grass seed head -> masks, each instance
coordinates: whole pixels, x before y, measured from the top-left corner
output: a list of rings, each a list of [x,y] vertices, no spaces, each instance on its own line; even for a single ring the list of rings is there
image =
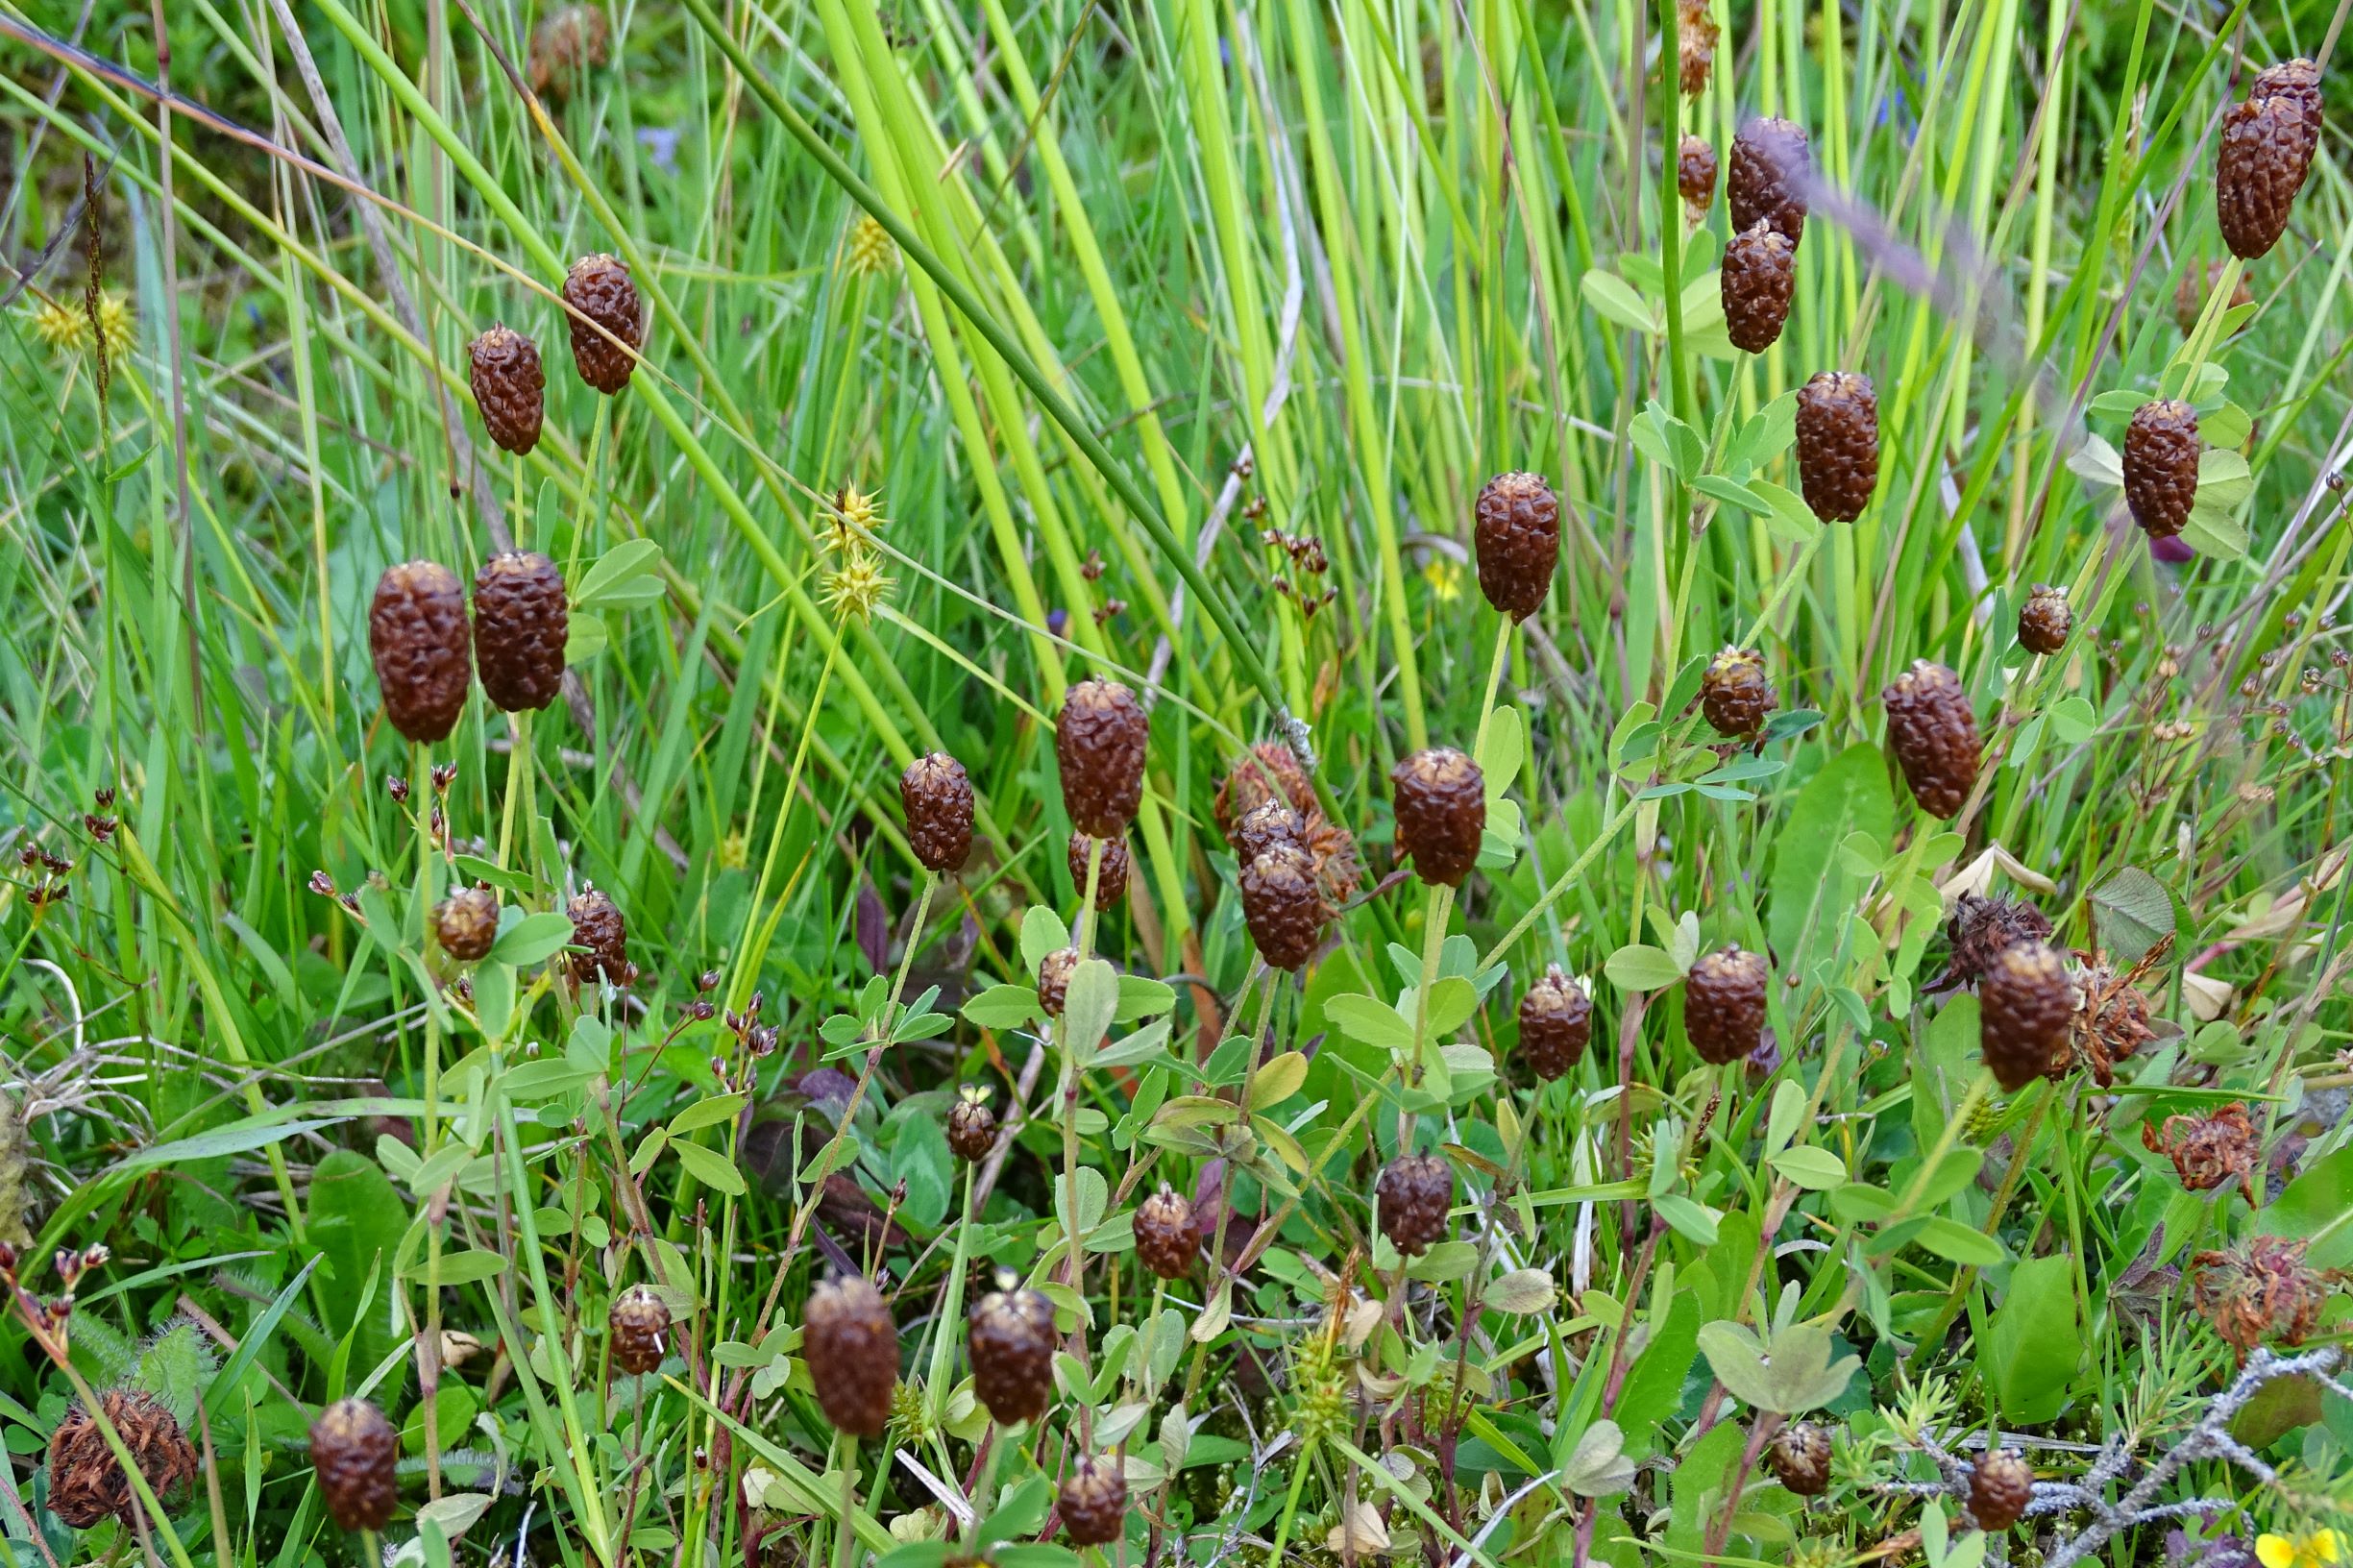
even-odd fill
[[[87,1530],[111,1517],[129,1526],[141,1507],[135,1490],[89,1410],[76,1402],[52,1433],[48,1448],[49,1507],[71,1529]],[[147,1392],[119,1387],[100,1394],[99,1406],[132,1456],[140,1474],[160,1503],[184,1486],[198,1473],[198,1458],[183,1428],[167,1408]]]
[[[1947,821],[1958,815],[1975,782],[1979,764],[1980,738],[1966,690],[1952,669],[1920,659],[1883,691],[1882,699],[1888,714],[1887,742],[1920,808]]]
[[[487,955],[497,936],[500,904],[491,889],[477,886],[454,891],[434,909],[434,930],[437,943],[452,959],[461,963],[476,963]]]
[[[2223,117],[2217,161],[2216,187],[2217,215],[2222,237],[2234,255],[2245,260],[2258,259],[2272,249],[2285,232],[2295,199],[2305,180],[2317,140],[2316,128],[2310,128],[2299,94],[2257,96],[2232,107]]]
[[[1519,1051],[1541,1079],[1549,1082],[1564,1076],[1581,1058],[1590,1040],[1592,1007],[1588,995],[1556,964],[1524,992],[1518,1007]]]
[[[1875,488],[1879,465],[1879,429],[1875,388],[1870,379],[1855,372],[1819,372],[1799,390],[1795,423],[1797,457],[1805,502],[1821,520],[1851,522],[1861,516]]]
[[[569,308],[567,322],[576,366],[582,380],[597,391],[609,395],[618,393],[628,383],[644,342],[645,313],[640,294],[624,262],[611,256],[598,252],[575,261],[562,284],[561,297]]]
[[[811,1293],[804,1311],[802,1349],[821,1410],[838,1430],[854,1437],[879,1437],[890,1420],[899,1366],[896,1326],[887,1303],[873,1285],[862,1276],[853,1275],[821,1284]]]
[[[1756,116],[1740,127],[1733,141],[1727,179],[1727,193],[1733,233],[1742,233],[1763,221],[1789,239],[1793,249],[1802,241],[1812,174],[1810,148],[1805,130],[1787,119]]]
[[[463,589],[453,573],[432,561],[411,561],[387,568],[376,587],[369,617],[370,648],[387,719],[398,732],[412,742],[430,744],[445,740],[458,724],[472,675],[472,642]]]
[[[1115,907],[1126,893],[1131,873],[1131,856],[1124,835],[1102,841],[1095,871],[1095,906],[1098,910]],[[1066,862],[1076,891],[1083,897],[1087,892],[1091,843],[1095,843],[1083,833],[1073,832],[1068,841]]]
[[[2064,650],[2071,625],[2071,611],[2063,589],[2038,584],[2020,608],[2017,627],[2020,644],[2031,652],[2041,656],[2054,655]]]
[[[972,1309],[968,1327],[968,1349],[972,1367],[976,1396],[1000,1425],[1009,1426],[1035,1419],[1045,1410],[1052,1389],[1052,1359],[1057,1343],[1051,1305],[1043,1295],[1030,1288],[991,1291]]]
[[[1262,958],[1273,968],[1294,972],[1306,965],[1320,944],[1329,913],[1323,902],[1312,857],[1296,843],[1275,843],[1268,845],[1241,870],[1239,881],[1240,899],[1248,930]]]
[[[1716,733],[1728,739],[1754,738],[1777,704],[1777,695],[1765,672],[1760,652],[1727,647],[1713,658],[1703,675],[1699,699],[1704,718]]]
[[[1763,219],[1737,233],[1726,245],[1720,275],[1720,294],[1728,335],[1734,346],[1747,353],[1761,354],[1778,340],[1787,320],[1794,295],[1795,244]]]
[[[530,453],[540,438],[544,416],[544,375],[539,351],[527,335],[496,323],[469,344],[470,383],[487,432],[495,445],[518,455]]]
[[[398,1433],[383,1412],[370,1402],[349,1397],[327,1407],[313,1423],[309,1434],[310,1455],[320,1491],[331,1518],[343,1531],[380,1531],[390,1520],[398,1503]]]
[[[1128,1506],[1128,1489],[1120,1460],[1115,1457],[1078,1458],[1059,1487],[1058,1507],[1065,1531],[1075,1546],[1101,1546],[1118,1540],[1123,1533]]]
[[[507,713],[545,709],[561,690],[569,627],[569,600],[561,571],[549,556],[537,552],[506,551],[491,555],[478,570],[474,586],[475,652],[482,687],[493,705]]]
[[[1402,1256],[1410,1257],[1424,1252],[1446,1237],[1454,1191],[1454,1174],[1446,1159],[1436,1154],[1407,1155],[1392,1159],[1381,1171],[1375,1183],[1381,1231]]]
[[[2050,1071],[2054,1064],[2064,1060],[2069,1028],[2076,1011],[2076,993],[2058,953],[2043,942],[2022,942],[2002,950],[1987,968],[1979,985],[1981,1055],[2004,1090],[2014,1092]]]
[[[1397,853],[1401,859],[1410,857],[1416,872],[1425,883],[1458,887],[1477,862],[1485,820],[1485,793],[1483,773],[1477,764],[1457,748],[1438,747],[1412,753],[1396,764],[1391,773]]]
[[[1055,746],[1065,801],[1073,825],[1082,832],[1107,840],[1120,837],[1140,805],[1149,723],[1133,693],[1122,683],[1093,676],[1070,686],[1056,724]]]
[[[1769,970],[1764,955],[1732,945],[1699,958],[1686,977],[1684,1022],[1686,1035],[1703,1062],[1718,1066],[1744,1060],[1760,1045],[1765,1018]]]
[[[643,1376],[655,1370],[669,1352],[673,1316],[663,1299],[650,1287],[640,1284],[625,1291],[611,1304],[608,1324],[612,1360],[625,1373]]]
[[[1554,577],[1559,549],[1559,502],[1542,477],[1523,472],[1507,472],[1491,478],[1477,495],[1474,507],[1474,534],[1479,581],[1490,604],[1516,622],[1524,622],[1541,606]]]
[[[2130,418],[2121,452],[2122,486],[2127,504],[2137,524],[2153,539],[2176,536],[2188,521],[2196,497],[2201,448],[2197,414],[2189,403],[2178,400],[2153,400],[2142,404]]]
[[[2004,1531],[2020,1520],[2032,1497],[2033,1470],[2017,1451],[2009,1449],[1988,1449],[1974,1463],[1969,1482],[1969,1509],[1978,1528],[1989,1532]]]
[[[919,862],[932,873],[953,877],[968,862],[972,842],[975,813],[974,793],[966,768],[954,758],[941,751],[919,757],[903,772],[899,788],[910,845]]]
[[[1134,1214],[1132,1223],[1139,1261],[1159,1279],[1174,1281],[1188,1273],[1200,1254],[1201,1240],[1191,1204],[1164,1182],[1156,1192],[1143,1200]]]

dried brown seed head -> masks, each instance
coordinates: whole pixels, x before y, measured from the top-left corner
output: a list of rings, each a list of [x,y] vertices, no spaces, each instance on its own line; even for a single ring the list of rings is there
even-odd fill
[[[1558,556],[1560,507],[1556,497],[1541,476],[1516,471],[1496,475],[1480,490],[1474,504],[1474,538],[1480,586],[1492,606],[1516,622],[1524,622],[1540,607],[1552,582]]]
[[[77,1401],[53,1431],[47,1450],[50,1509],[72,1530],[87,1530],[111,1517],[129,1526],[141,1508],[136,1492],[91,1413]],[[198,1458],[183,1428],[167,1408],[144,1391],[120,1388],[102,1392],[98,1405],[130,1453],[140,1474],[160,1503],[181,1490],[198,1474]]]
[[[1056,724],[1055,745],[1066,806],[1076,830],[1106,840],[1121,837],[1140,805],[1148,736],[1148,721],[1131,690],[1116,681],[1092,676],[1070,686]]]
[[[630,1288],[613,1301],[607,1317],[612,1361],[625,1374],[642,1375],[654,1371],[669,1352],[673,1314],[663,1299],[649,1286],[641,1285]]]
[[[2201,268],[2194,265],[2185,267],[2176,288],[2174,299],[2174,315],[2178,326],[2186,337],[2193,332],[2212,292],[2218,286],[2226,263],[2217,258]],[[2243,270],[2227,306],[2232,308],[2254,303],[2254,296],[2249,276]]]
[[[1747,353],[1761,354],[1778,340],[1788,316],[1794,293],[1794,243],[1762,220],[1736,234],[1727,243],[1720,274],[1720,294],[1728,335],[1734,346]]]
[[[1809,1421],[1786,1425],[1774,1434],[1767,1448],[1767,1462],[1786,1489],[1803,1497],[1821,1496],[1829,1487],[1832,1446],[1828,1433]]]
[[[2144,1120],[2141,1134],[2145,1147],[2170,1159],[2186,1190],[2212,1190],[2236,1183],[2242,1185],[2251,1205],[2256,1201],[2254,1179],[2262,1156],[2261,1138],[2243,1102],[2232,1102],[2206,1114],[2167,1116],[2161,1132]]]
[[[1391,772],[1397,851],[1401,859],[1410,857],[1416,873],[1427,883],[1458,887],[1477,862],[1485,821],[1485,792],[1483,772],[1464,752],[1439,746],[1402,758]]]
[[[1281,843],[1304,846],[1306,826],[1300,814],[1281,797],[1269,797],[1252,807],[1235,826],[1229,836],[1240,865],[1246,866],[1260,854]]]
[[[1120,1460],[1115,1456],[1098,1458],[1080,1458],[1060,1484],[1057,1508],[1069,1540],[1077,1546],[1100,1546],[1118,1540],[1123,1533],[1128,1506],[1128,1491]]]
[[[619,393],[629,381],[645,340],[645,313],[640,294],[624,262],[601,253],[581,257],[570,268],[561,290],[576,365],[581,380],[597,391],[609,395]]]
[[[900,792],[910,845],[919,864],[936,874],[952,876],[961,870],[969,857],[975,814],[974,794],[966,769],[956,759],[939,751],[918,758],[902,774]]]
[[[609,59],[609,23],[601,8],[594,4],[578,3],[555,6],[532,32],[527,62],[533,92],[561,102],[569,96],[578,76],[588,69],[604,66]]]
[[[1592,1007],[1588,995],[1556,964],[1523,993],[1518,1010],[1519,1050],[1541,1079],[1552,1081],[1562,1077],[1581,1060],[1590,1039]]]
[[[1703,1061],[1719,1066],[1746,1059],[1762,1042],[1769,971],[1764,955],[1732,945],[1699,958],[1685,978],[1684,1032]]]
[[[1040,963],[1037,989],[1042,1009],[1048,1017],[1059,1017],[1063,1011],[1068,984],[1080,958],[1075,947],[1065,947],[1048,953]]]
[[[2306,1239],[2259,1235],[2231,1249],[2197,1253],[2192,1262],[2194,1296],[2198,1310],[2242,1360],[2268,1338],[2299,1345],[2312,1332],[2328,1298],[2328,1278],[2308,1263]]]
[[[487,955],[497,936],[499,906],[495,894],[485,887],[459,889],[443,900],[434,910],[434,926],[437,943],[450,957],[461,963],[475,963]]]
[[[398,1503],[398,1433],[381,1410],[367,1401],[349,1397],[327,1407],[312,1424],[309,1436],[310,1455],[320,1491],[331,1518],[343,1531],[380,1531],[389,1522]]]
[[[1237,826],[1253,808],[1271,797],[1287,801],[1303,819],[1318,807],[1312,787],[1290,747],[1282,741],[1257,742],[1222,781],[1213,805],[1213,813],[1221,835],[1234,845]]]
[[[1697,97],[1706,89],[1719,38],[1719,30],[1705,0],[1678,0],[1677,34],[1679,86],[1684,97]]]
[[[2172,537],[2182,530],[2195,502],[2201,447],[2197,415],[2190,404],[2177,400],[2153,400],[2138,407],[2126,429],[2120,462],[2124,496],[2135,521],[2152,538]]]
[[[1052,1358],[1057,1343],[1050,1302],[1037,1291],[1023,1288],[987,1293],[973,1309],[968,1326],[968,1350],[972,1365],[976,1396],[1000,1425],[1009,1426],[1035,1419],[1045,1410],[1052,1389]]]
[[[2068,1032],[2075,1011],[2076,994],[2059,954],[2043,942],[2025,942],[2006,947],[1989,964],[1979,984],[1981,1055],[2004,1090],[2014,1092],[2049,1071],[2055,1062],[2064,1060]]]
[[[2035,905],[2012,899],[1965,894],[1959,895],[1946,928],[1951,950],[1947,969],[1939,983],[1976,984],[1999,953],[2020,943],[2047,941],[2052,931],[2049,919]]]
[[[945,1136],[951,1151],[966,1164],[976,1164],[987,1157],[993,1148],[998,1130],[998,1120],[978,1088],[967,1084],[961,1091],[947,1117]]]
[[[2285,93],[2252,98],[2231,108],[2223,116],[2217,160],[2216,195],[2218,225],[2226,245],[2242,259],[2258,259],[2273,248],[2285,231],[2295,200],[2305,180],[2317,140],[2317,127],[2309,127],[2300,96]]]
[[[1969,1484],[1969,1510],[1978,1528],[1990,1532],[2006,1531],[2022,1517],[2032,1498],[2033,1471],[2015,1449],[1989,1449],[1974,1462]]]
[[[824,1283],[812,1291],[804,1311],[802,1349],[821,1410],[838,1430],[854,1437],[879,1437],[890,1420],[899,1366],[896,1326],[887,1304],[871,1282],[855,1275]]]
[[[1113,908],[1125,896],[1131,873],[1131,855],[1124,836],[1102,841],[1091,840],[1085,833],[1074,832],[1068,841],[1066,860],[1074,887],[1082,897],[1087,893],[1091,845],[1098,842],[1101,845],[1096,865],[1095,906],[1099,909]]]
[[[1875,388],[1869,378],[1853,372],[1819,372],[1799,390],[1796,416],[1796,452],[1803,494],[1809,507],[1824,521],[1852,521],[1860,517],[1875,489],[1879,464],[1879,432]]]
[[[1729,159],[1727,192],[1733,233],[1746,232],[1762,220],[1788,238],[1794,247],[1802,241],[1812,179],[1812,162],[1806,132],[1793,122],[1776,117],[1757,117],[1746,122],[1735,135]]]
[[[448,569],[430,561],[413,561],[389,567],[380,579],[372,601],[369,623],[371,652],[387,718],[399,733],[412,742],[430,744],[446,739],[461,717],[472,674],[471,636],[462,585]]]
[[[1201,1242],[1191,1204],[1164,1182],[1157,1192],[1144,1199],[1136,1212],[1132,1223],[1139,1261],[1158,1278],[1174,1281],[1188,1273],[1199,1255]]]
[[[1239,891],[1245,921],[1261,957],[1273,968],[1293,972],[1303,967],[1320,944],[1329,913],[1323,902],[1312,857],[1296,843],[1273,843],[1240,870]]]
[[[1718,174],[1718,159],[1714,147],[1704,137],[1686,134],[1679,141],[1678,162],[1678,188],[1695,221],[1703,216],[1713,199]]]
[[[1454,1190],[1453,1169],[1441,1155],[1401,1155],[1385,1165],[1375,1183],[1381,1232],[1402,1256],[1416,1256],[1445,1237]]]
[[[1888,713],[1887,742],[1918,804],[1933,817],[1949,820],[1959,814],[1977,777],[1980,743],[1973,713],[1958,675],[1946,666],[1920,659],[1886,688],[1881,697]]]
[[[2019,642],[2031,652],[2043,656],[2055,655],[2064,649],[2071,625],[2071,611],[2063,590],[2039,583],[2020,608],[2018,624]]]
[[[512,453],[527,454],[537,445],[544,419],[544,374],[538,350],[527,335],[496,323],[469,344],[470,383],[487,433],[496,445]]]
[[[488,557],[478,573],[474,586],[475,646],[481,685],[494,706],[507,712],[544,709],[561,689],[569,626],[569,600],[562,574],[551,557],[535,552],[505,551]]]
[[[1699,701],[1707,723],[1721,737],[1744,739],[1754,737],[1777,705],[1777,695],[1765,672],[1760,652],[1727,647],[1712,659],[1702,678]]]
[[[635,973],[626,957],[626,931],[624,917],[610,898],[593,887],[571,898],[566,912],[573,924],[572,945],[588,950],[570,954],[569,965],[574,981],[582,986],[595,984],[601,972],[605,980],[616,986],[626,986]]]

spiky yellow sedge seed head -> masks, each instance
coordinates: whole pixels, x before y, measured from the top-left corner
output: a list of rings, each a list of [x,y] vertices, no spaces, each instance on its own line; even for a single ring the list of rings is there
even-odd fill
[[[878,494],[863,492],[855,484],[844,484],[831,499],[831,533],[827,540],[828,547],[840,551],[854,551],[864,544],[865,537],[887,526],[888,520],[881,511]]]
[[[895,262],[895,251],[894,243],[885,228],[870,215],[862,214],[849,231],[845,251],[844,264],[852,275],[873,276],[889,271]]]
[[[841,565],[823,576],[822,600],[841,619],[868,620],[894,586],[894,579],[884,572],[874,551],[855,546],[847,551]]]

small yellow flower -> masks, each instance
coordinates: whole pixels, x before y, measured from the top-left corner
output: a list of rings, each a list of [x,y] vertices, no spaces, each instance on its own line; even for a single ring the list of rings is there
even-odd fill
[[[851,274],[866,276],[879,275],[893,267],[895,254],[894,243],[884,227],[870,214],[862,214],[850,230],[846,247],[845,265]]]
[[[1447,556],[1433,554],[1423,567],[1423,574],[1437,602],[1448,603],[1458,599],[1461,590],[1462,566]]]
[[[2344,1538],[2340,1531],[2329,1528],[2320,1528],[2293,1536],[2265,1533],[2256,1541],[2256,1555],[2264,1568],[2334,1568],[2343,1556]]]
[[[895,580],[883,572],[875,553],[863,547],[853,547],[846,552],[841,566],[823,576],[822,596],[826,606],[844,620],[854,618],[862,621],[870,619],[874,608],[891,591]]]

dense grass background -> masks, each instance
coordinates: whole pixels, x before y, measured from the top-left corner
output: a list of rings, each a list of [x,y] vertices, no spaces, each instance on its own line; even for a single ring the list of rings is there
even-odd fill
[[[1154,1462],[1192,1458],[1165,1488],[1138,1471],[1134,1560],[1278,1537],[1319,1554],[1357,1504],[1433,1560],[1864,1554],[1920,1513],[1868,1482],[1933,1473],[1888,1435],[1925,1408],[1952,1430],[2026,1432],[2047,1478],[2119,1433],[2160,1452],[2234,1361],[2177,1270],[2250,1231],[2323,1235],[2312,1262],[2352,1262],[2345,1151],[2343,467],[2353,444],[2351,100],[2334,114],[2287,239],[2246,272],[2250,307],[2175,293],[2223,253],[2212,193],[2215,121],[2254,71],[2327,52],[2342,8],[2015,3],[1731,6],[1707,90],[1677,99],[1673,10],[1582,1],[616,5],[604,57],[529,90],[537,9],[509,0],[0,5],[0,220],[16,295],[0,333],[0,889],[9,1088],[24,1127],[25,1286],[54,1293],[54,1249],[106,1242],[113,1262],[82,1284],[70,1378],[26,1345],[0,1379],[12,1559],[336,1557],[300,1439],[319,1401],[362,1386],[406,1423],[425,1560],[816,1560],[836,1539],[838,1467],[787,1336],[815,1277],[879,1261],[908,1336],[906,1419],[895,1440],[943,1478],[974,1458],[957,1327],[984,1258],[1017,1272],[1060,1235],[1051,1210],[1068,1131],[1115,1217],[1163,1179],[1245,1227],[1303,1194],[1191,1351],[1157,1327],[1203,1307],[1197,1279],[1146,1299],[1114,1223],[1089,1278],[1099,1417]],[[1297,990],[1250,984],[1231,854],[1210,819],[1219,779],[1287,713],[1316,759],[1318,786],[1377,876],[1390,870],[1387,770],[1429,744],[1479,748],[1508,812],[1454,911],[1446,968],[1487,999],[1450,1038],[1503,1064],[1421,1108],[1458,1159],[1460,1251],[1415,1272],[1367,1239],[1373,1167],[1394,1150],[1400,1099],[1378,1040],[1351,1040],[1332,999],[1412,985],[1434,913],[1416,883],[1353,907]],[[1089,1075],[1057,1100],[1059,1058],[1029,1028],[968,1020],[888,1051],[855,1128],[851,1191],[813,1181],[848,1080],[806,1077],[885,1018],[877,974],[944,1014],[1003,981],[1076,919],[1049,722],[1086,672],[1127,679],[1154,702],[1125,906],[1104,913],[1094,946],[1136,975],[1175,981],[1173,1054]],[[388,563],[429,557],[469,576],[505,535],[597,596],[575,613],[579,693],[524,725],[478,704],[429,758],[381,721],[364,606]],[[2081,1076],[2013,1098],[1975,1081],[1973,999],[1923,994],[1941,966],[1940,892],[1999,891],[2043,903],[2061,942],[2143,974],[2161,1035],[2104,1094]],[[1822,179],[1787,333],[1762,357],[1733,356],[1713,284],[1722,198],[1690,227],[1658,150],[1778,112],[1809,128]],[[429,901],[453,876],[490,875],[521,913],[594,885],[624,909],[643,976],[625,996],[522,964],[510,1028],[430,1001]],[[147,1547],[39,1510],[39,1449],[81,1385],[137,1382],[201,1412],[208,1472]],[[1816,1322],[1864,1361],[1830,1404],[1862,1456],[1806,1515],[1786,1491],[1744,1486],[1760,1427],[1692,1349],[1703,1323]],[[1962,674],[1989,741],[1985,787],[1949,832],[1877,759],[1878,692],[1917,657]],[[2159,562],[2100,477],[2131,407],[2165,389],[2202,401],[2213,502],[2187,562]],[[1883,473],[1871,509],[1824,527],[1794,489],[1787,393],[1825,368],[1876,380]],[[2231,1531],[2293,1531],[2345,1503],[2353,1406],[2316,1394],[2268,1437],[2274,1487],[2208,1460],[2179,1493],[2243,1501]],[[1489,473],[1545,474],[1564,502],[1561,564],[1548,602],[1515,636],[1467,566],[1469,502]],[[1691,952],[1731,941],[1774,955],[1776,1070],[1702,1076],[1679,1026]],[[626,395],[577,382],[552,291],[576,256],[627,260],[652,311],[649,348]],[[921,884],[894,786],[914,756],[945,748],[970,769],[982,848],[916,921]],[[489,449],[466,389],[464,344],[500,319],[547,355],[548,429],[527,460]],[[2139,1124],[2243,1101],[2267,1139],[2257,1195],[2186,1194]],[[1702,659],[1728,642],[1762,649],[1785,715],[1754,762],[1721,761],[1685,713]],[[1565,1085],[1540,1086],[1511,1063],[1512,999],[1545,964],[1589,977],[1597,1045]],[[1351,1346],[1368,1380],[1337,1433],[1270,1451],[1316,1382],[1327,1297],[1385,1302],[1395,1331]],[[678,1310],[671,1380],[609,1375],[604,1307],[618,1285],[650,1278]],[[957,1084],[1032,1117],[992,1177],[986,1224],[937,1132]],[[876,497],[892,579],[870,620],[827,593],[845,488]],[[2016,610],[2034,583],[2067,584],[2077,630],[2065,657],[2030,660],[2014,644]],[[1585,1500],[1581,1439],[1615,1409],[1643,1463],[1631,1494]],[[1240,1088],[1239,1144],[1150,1136],[1167,1097]],[[866,1449],[859,1540],[933,1502],[879,1444]],[[1258,1083],[1227,1021],[1280,997],[1276,1050],[1318,1045],[1302,1074]],[[85,283],[121,297],[123,334],[102,366],[77,325]],[[773,1054],[690,1015],[763,997]],[[1550,1269],[1558,1306],[1475,1306],[1513,1270]],[[1024,1435],[1000,1483],[1061,1464],[1067,1420]],[[457,865],[424,849],[429,764]],[[1044,1494],[1006,1503],[1002,1532],[1034,1533]],[[2115,1560],[2159,1551],[2160,1526],[2120,1536]],[[1838,1167],[1763,1161],[1797,1139]]]

